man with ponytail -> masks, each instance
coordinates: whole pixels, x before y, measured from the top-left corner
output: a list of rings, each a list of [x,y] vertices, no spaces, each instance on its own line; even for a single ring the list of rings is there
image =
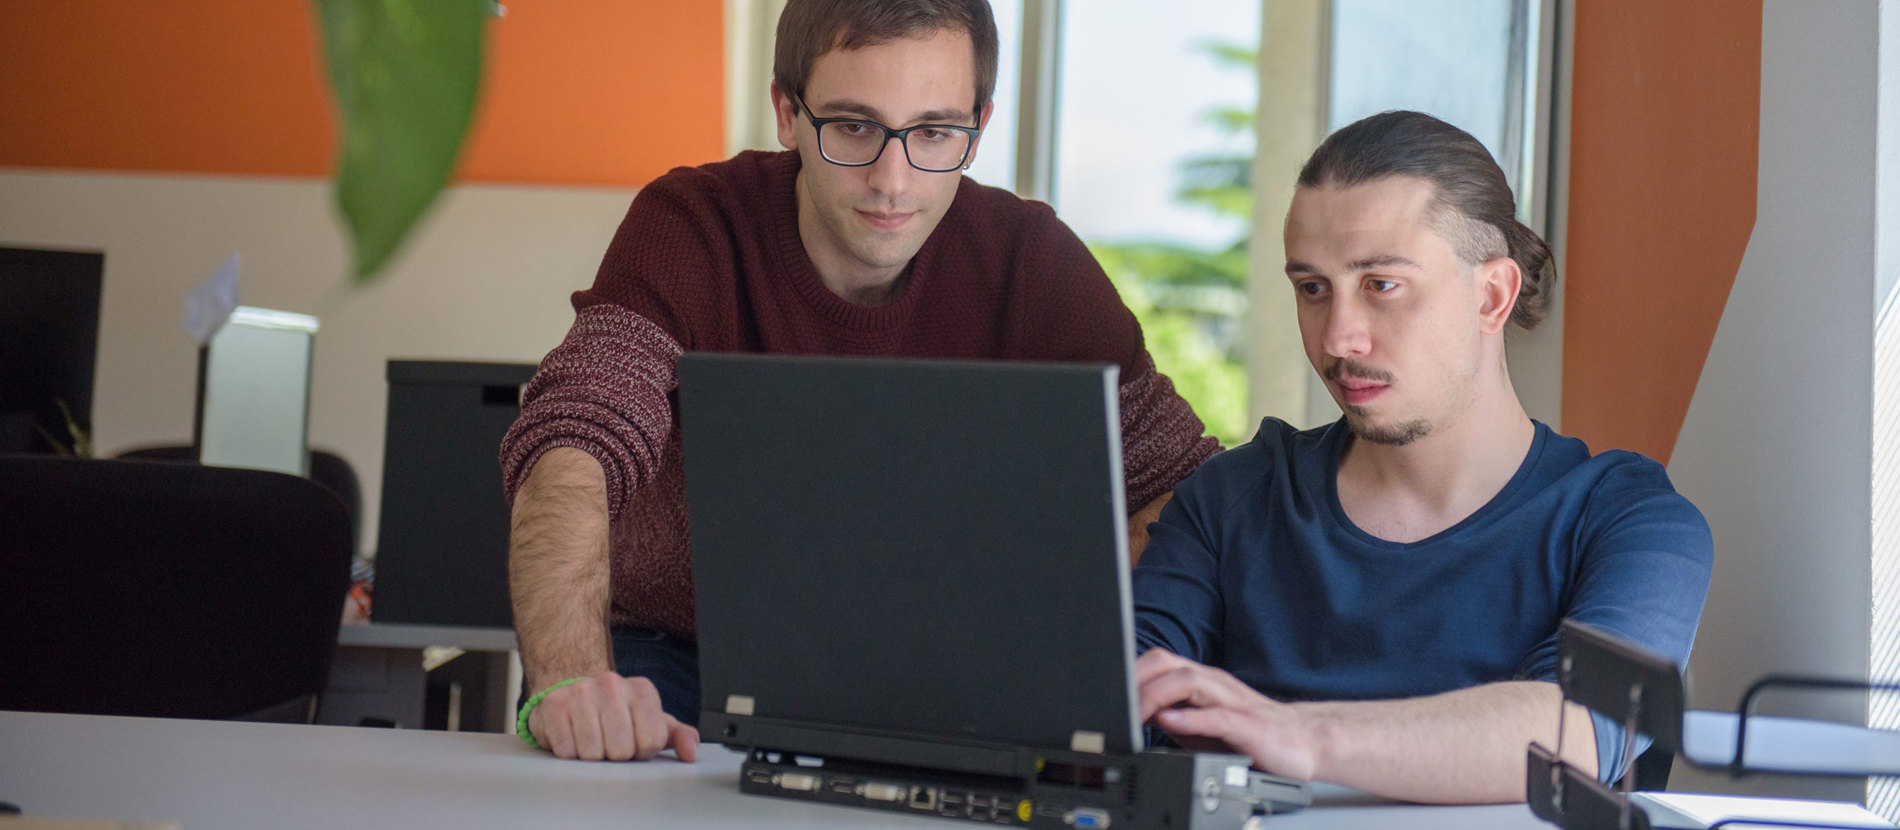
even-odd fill
[[[1630,766],[1619,726],[1564,702],[1555,681],[1559,621],[1573,617],[1685,663],[1709,584],[1713,552],[1708,525],[1654,461],[1624,450],[1598,453],[1526,416],[1507,371],[1504,328],[1541,322],[1557,277],[1547,244],[1514,218],[1515,202],[1502,172],[1481,144],[1465,132],[1421,112],[1388,112],[1349,125],[1328,138],[1303,167],[1285,227],[1286,267],[1306,355],[1345,414],[1336,423],[1305,431],[1268,417],[1252,442],[1216,457],[1177,487],[1134,574],[1141,716],[1183,745],[1237,750],[1269,772],[1338,782],[1379,795],[1422,802],[1504,802],[1524,799],[1526,746],[1534,740],[1554,747],[1563,706],[1565,759],[1612,782]]]

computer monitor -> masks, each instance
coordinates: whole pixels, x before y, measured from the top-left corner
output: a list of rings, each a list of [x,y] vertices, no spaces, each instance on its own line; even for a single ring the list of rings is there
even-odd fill
[[[54,452],[74,445],[67,419],[89,435],[99,319],[104,253],[0,247],[0,452]]]

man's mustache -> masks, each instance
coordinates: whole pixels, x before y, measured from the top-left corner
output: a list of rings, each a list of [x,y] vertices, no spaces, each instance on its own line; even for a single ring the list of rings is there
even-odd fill
[[[1339,360],[1326,367],[1323,376],[1326,380],[1336,382],[1345,376],[1376,383],[1389,384],[1393,382],[1393,376],[1385,370],[1346,360]]]

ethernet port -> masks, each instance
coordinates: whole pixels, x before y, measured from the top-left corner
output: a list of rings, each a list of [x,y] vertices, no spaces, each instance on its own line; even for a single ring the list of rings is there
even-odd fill
[[[911,786],[910,791],[910,797],[909,802],[911,807],[921,810],[935,810],[937,802],[937,789],[932,787]]]

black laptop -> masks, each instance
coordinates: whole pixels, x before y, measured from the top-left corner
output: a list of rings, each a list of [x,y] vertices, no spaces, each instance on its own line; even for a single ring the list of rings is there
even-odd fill
[[[1218,778],[1218,792],[1255,813],[1304,804],[1303,784],[1245,771],[1238,756],[1145,750],[1137,713],[1124,494],[1115,366],[693,354],[680,358],[680,403],[696,590],[704,737],[750,753],[740,785],[747,791],[1028,826],[1097,827],[1143,821],[1143,793],[1129,779],[1165,760],[1194,789]],[[1170,798],[1150,794],[1150,813]]]

